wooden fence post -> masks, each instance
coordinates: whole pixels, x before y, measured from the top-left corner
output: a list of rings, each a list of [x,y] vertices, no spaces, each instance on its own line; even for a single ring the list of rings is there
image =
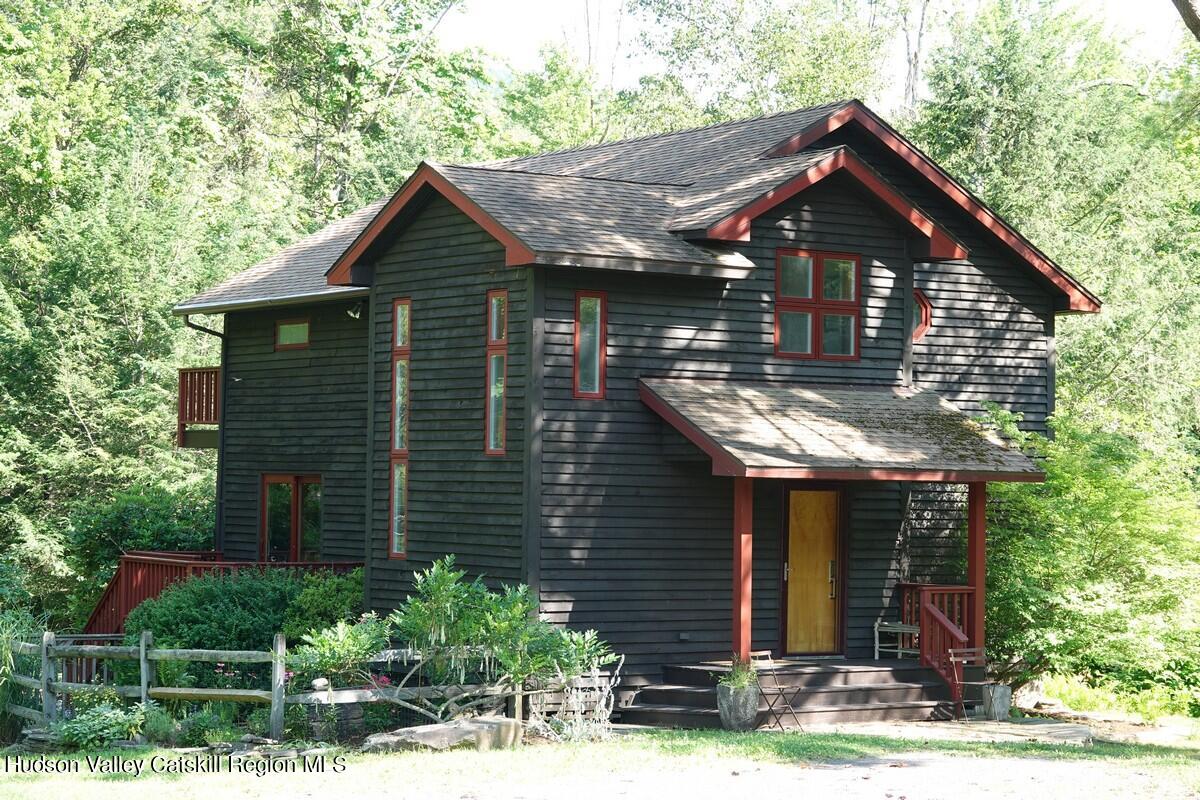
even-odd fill
[[[152,646],[153,640],[152,632],[143,629],[140,636],[139,651],[140,685],[140,695],[143,705],[149,701],[149,690],[151,683],[151,666],[148,653]]]
[[[41,646],[41,668],[40,679],[41,685],[43,718],[46,723],[52,722],[57,717],[57,704],[50,684],[55,678],[52,669],[52,663],[49,650],[55,645],[55,634],[50,631],[44,631]]]
[[[286,647],[285,636],[281,633],[277,633],[274,638],[273,649],[271,690],[270,729],[271,739],[282,740],[284,732],[284,710],[286,654]]]

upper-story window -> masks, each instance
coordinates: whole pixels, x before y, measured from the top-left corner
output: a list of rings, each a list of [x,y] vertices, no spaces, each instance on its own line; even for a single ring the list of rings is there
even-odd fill
[[[855,360],[859,358],[860,305],[861,289],[861,257],[853,254],[787,249],[777,251],[775,317],[775,352],[782,357],[839,360]]]
[[[411,356],[411,299],[398,297],[393,303],[391,343],[392,379],[392,391],[389,472],[389,558],[405,558],[407,554],[407,541],[409,453],[409,424]]]
[[[275,350],[303,349],[309,346],[310,323],[308,318],[300,319],[280,320],[276,322],[275,331],[275,341],[274,346]]]
[[[923,291],[919,289],[914,289],[914,300],[911,324],[912,328],[912,342],[919,342],[932,326],[932,305]]]
[[[594,399],[604,399],[606,384],[607,316],[607,298],[603,292],[591,291],[581,291],[576,294],[574,346],[574,394],[575,398]]]
[[[485,455],[504,455],[506,446],[505,413],[506,379],[508,332],[507,328],[508,310],[508,290],[499,289],[486,292],[486,346],[485,350],[486,366]]]

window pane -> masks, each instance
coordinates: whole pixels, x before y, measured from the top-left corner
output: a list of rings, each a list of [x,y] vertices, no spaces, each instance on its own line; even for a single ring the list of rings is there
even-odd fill
[[[601,297],[584,297],[579,300],[578,340],[579,348],[577,355],[578,389],[581,393],[594,394],[600,392],[600,358],[601,352],[600,331]]]
[[[488,337],[490,341],[502,341],[506,339],[507,298],[503,295],[492,295],[489,301],[489,324]]]
[[[505,444],[504,416],[505,370],[505,355],[494,354],[488,356],[488,381],[487,430],[487,450],[504,450]]]
[[[919,300],[914,299],[912,310],[912,316],[911,325],[914,332],[919,328],[922,323],[923,315],[923,310],[919,301]]]
[[[410,315],[410,306],[407,302],[395,305],[395,312],[394,327],[395,339],[394,346],[397,348],[405,348],[410,346],[410,330],[411,326]]]
[[[273,483],[266,485],[266,556],[268,561],[288,561],[290,556],[292,524],[292,483]]]
[[[812,352],[812,332],[811,316],[810,312],[802,312],[780,311],[779,316],[779,346],[780,352],[803,354],[808,354]]]
[[[277,339],[276,344],[280,346],[292,346],[296,345],[307,344],[309,340],[309,323],[305,321],[303,322],[280,323],[277,327]]]
[[[856,317],[852,315],[832,314],[827,313],[822,316],[822,352],[826,355],[853,355],[855,348],[855,327]]]
[[[850,301],[854,300],[856,295],[855,278],[855,261],[848,259],[825,258],[823,262],[823,275],[822,284],[823,298],[827,300],[841,300]]]
[[[404,538],[407,508],[406,510],[407,464],[402,462],[393,462],[392,467],[392,497],[391,506],[392,510],[391,525],[391,552],[401,554],[405,552],[405,543]]]
[[[780,290],[782,295],[787,297],[812,298],[812,286],[813,258],[806,256],[785,255],[780,258]]]
[[[300,550],[298,555],[300,561],[316,561],[320,559],[321,551],[321,485],[317,483],[303,483],[301,491]]]
[[[406,357],[395,361],[394,372],[393,401],[393,450],[407,450],[408,416],[409,362]]]

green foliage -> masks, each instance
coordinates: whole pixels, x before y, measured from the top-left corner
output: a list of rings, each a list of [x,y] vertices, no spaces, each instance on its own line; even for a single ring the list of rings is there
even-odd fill
[[[154,701],[149,701],[145,706],[145,714],[142,733],[147,740],[151,743],[167,747],[174,747],[179,740],[182,728],[180,724],[173,716]]]
[[[230,729],[232,723],[224,715],[208,707],[204,707],[189,715],[181,721],[178,741],[181,746],[190,747],[201,747],[220,740],[220,736]]]
[[[1062,702],[1072,709],[1082,711],[1105,711],[1120,710],[1136,714],[1151,722],[1165,716],[1190,714],[1200,717],[1200,711],[1196,707],[1200,702],[1200,690],[1191,690],[1158,684],[1139,690],[1132,690],[1116,681],[1100,681],[1092,684],[1077,676],[1067,676],[1051,674],[1044,679],[1044,690],[1047,695]]]
[[[106,746],[115,741],[132,739],[140,733],[144,722],[145,710],[141,705],[126,707],[105,704],[92,707],[77,714],[73,718],[54,723],[53,729],[63,743],[84,750],[91,750]]]
[[[326,571],[306,573],[303,578],[303,588],[291,602],[285,612],[282,630],[289,642],[298,641],[316,627],[357,618],[361,613],[364,594],[363,579],[363,570],[360,568],[345,574],[336,574]]]
[[[757,686],[757,673],[751,662],[740,659],[735,654],[731,661],[731,666],[729,670],[721,674],[718,681],[719,685],[728,686],[732,688],[747,688]]]
[[[18,655],[12,651],[11,644],[13,640],[35,641],[44,629],[43,620],[24,610],[13,608],[0,608],[0,741],[11,741],[22,728],[22,719],[7,714],[5,710],[10,701],[26,707],[35,707],[35,699],[30,691],[19,686],[12,681],[11,677],[17,668],[24,675],[35,675],[35,670],[40,668],[40,661],[35,665],[34,657]]]
[[[120,708],[122,703],[121,697],[113,688],[105,686],[99,686],[79,692],[73,693],[70,697],[71,710],[77,715],[98,707]]]
[[[311,632],[302,637],[303,644],[288,650],[288,665],[300,687],[307,687],[313,679],[321,677],[328,678],[334,688],[366,683],[366,661],[388,647],[391,624],[372,613],[363,616],[357,623],[349,624],[342,619],[333,627]]]

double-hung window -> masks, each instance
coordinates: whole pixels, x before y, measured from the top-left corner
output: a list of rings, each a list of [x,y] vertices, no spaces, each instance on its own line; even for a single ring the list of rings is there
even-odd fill
[[[574,397],[586,399],[603,399],[605,395],[607,356],[607,298],[604,292],[590,291],[579,291],[576,295],[574,344]]]
[[[506,421],[505,410],[508,333],[508,292],[504,288],[487,291],[485,309],[486,333],[485,337],[486,381],[485,416],[485,455],[504,455],[506,444]]]
[[[407,523],[408,519],[407,496],[409,477],[409,410],[411,366],[411,299],[398,297],[393,303],[391,343],[392,363],[390,432],[389,485],[389,558],[405,558],[407,554]]]
[[[860,352],[859,332],[860,328],[861,257],[857,255],[781,248],[776,254],[775,351],[781,357],[834,360],[858,360]]]

